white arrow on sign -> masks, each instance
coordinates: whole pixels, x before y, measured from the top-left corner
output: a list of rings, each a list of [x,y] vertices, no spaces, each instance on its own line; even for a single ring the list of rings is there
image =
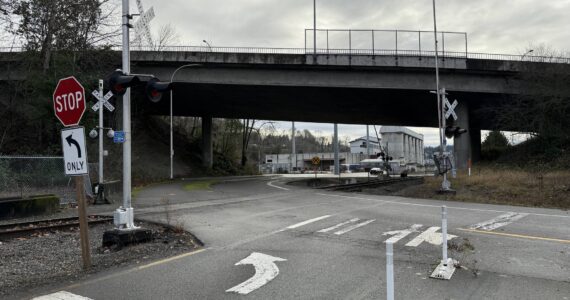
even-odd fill
[[[446,110],[445,115],[445,119],[450,118],[448,117],[453,116],[454,120],[457,120],[458,118],[454,110],[457,106],[458,105],[458,101],[456,100],[454,100],[453,104],[450,103],[446,97],[445,99],[445,104]]]
[[[275,257],[261,253],[253,252],[249,256],[234,265],[245,265],[250,264],[255,267],[255,275],[242,283],[225,291],[228,292],[234,292],[240,294],[245,295],[259,288],[275,278],[279,273],[279,269],[275,263],[277,261],[286,261],[286,259]]]
[[[101,96],[97,90],[93,90],[92,95],[99,101],[91,108],[95,111],[99,111],[98,110],[101,106],[101,102],[111,113],[115,109],[113,105],[109,102],[107,101],[114,95],[110,91],[103,97],[101,97]]]

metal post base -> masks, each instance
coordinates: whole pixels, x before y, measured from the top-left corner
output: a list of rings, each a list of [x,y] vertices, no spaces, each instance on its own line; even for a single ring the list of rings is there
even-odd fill
[[[135,226],[134,223],[134,217],[133,208],[127,208],[119,207],[114,213],[114,224],[117,230],[130,230],[137,229],[140,227]]]
[[[448,258],[447,262],[441,261],[439,265],[436,268],[430,276],[430,278],[445,280],[450,280],[456,269],[455,264],[458,262],[450,258]]]

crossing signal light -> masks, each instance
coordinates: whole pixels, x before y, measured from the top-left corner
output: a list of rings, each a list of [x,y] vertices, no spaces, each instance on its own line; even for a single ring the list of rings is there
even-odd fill
[[[467,132],[467,129],[464,129],[457,126],[455,126],[449,125],[451,126],[446,126],[445,131],[445,135],[447,138],[451,138],[458,137],[462,134]]]
[[[384,152],[380,152],[376,154],[377,158],[380,157],[383,159],[385,158],[385,153]]]
[[[162,99],[162,94],[172,89],[172,84],[169,82],[160,82],[158,78],[152,77],[152,78],[148,80],[145,91],[148,99],[153,102],[158,102]]]
[[[112,73],[109,77],[108,81],[109,87],[112,93],[116,96],[121,96],[125,94],[128,88],[139,84],[140,80],[137,76],[124,74],[122,70],[117,70]]]

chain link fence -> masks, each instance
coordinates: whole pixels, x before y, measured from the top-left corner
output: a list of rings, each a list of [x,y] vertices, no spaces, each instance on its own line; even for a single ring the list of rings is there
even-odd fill
[[[49,194],[54,194],[58,196],[61,204],[76,203],[75,184],[72,177],[64,175],[64,162],[63,157],[23,156],[0,156],[0,198],[9,197],[18,197],[25,198],[36,195]],[[90,176],[85,176],[85,190],[89,196],[92,196]]]

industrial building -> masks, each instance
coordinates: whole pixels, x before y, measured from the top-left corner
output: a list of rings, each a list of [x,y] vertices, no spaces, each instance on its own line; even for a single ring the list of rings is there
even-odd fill
[[[417,133],[405,127],[393,126],[382,126],[380,130],[381,139],[371,136],[368,137],[364,136],[349,142],[350,146],[350,152],[339,152],[339,165],[357,165],[363,160],[372,157],[376,157],[377,153],[384,151],[396,161],[399,161],[401,165],[409,166],[416,169],[424,165],[423,144],[423,135]],[[302,172],[306,170],[333,171],[334,163],[334,153],[324,153],[267,154],[263,163],[260,167],[260,172],[265,173],[281,173]],[[319,157],[320,163],[315,166],[312,162],[313,157]],[[370,156],[366,155],[370,152]]]

